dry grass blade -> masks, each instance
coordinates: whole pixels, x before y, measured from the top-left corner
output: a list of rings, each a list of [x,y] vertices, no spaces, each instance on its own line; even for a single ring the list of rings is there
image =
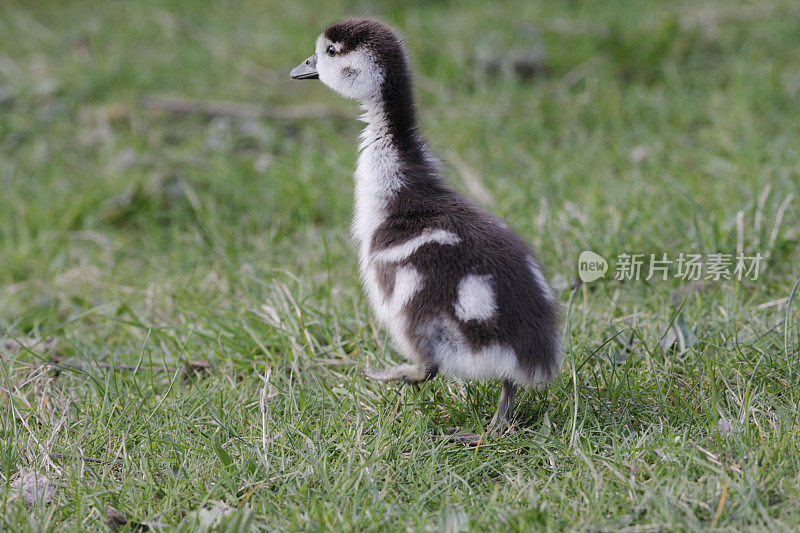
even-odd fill
[[[0,346],[10,354],[16,353],[22,351],[31,351],[52,352],[58,344],[58,339],[53,336],[49,336],[43,339],[40,337],[30,337],[8,338],[1,341]]]
[[[789,193],[784,199],[777,211],[772,231],[771,231],[767,247],[764,256],[764,261],[762,264],[762,273],[768,263],[773,249],[777,240],[778,235],[783,219],[785,213],[791,203],[794,194]]]
[[[447,153],[447,157],[453,164],[459,176],[469,192],[480,202],[488,207],[492,207],[496,205],[496,201],[491,192],[484,184],[477,172],[473,169],[462,159],[452,151]]]

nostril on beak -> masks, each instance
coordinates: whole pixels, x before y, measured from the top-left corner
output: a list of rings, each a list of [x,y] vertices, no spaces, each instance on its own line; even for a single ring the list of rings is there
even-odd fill
[[[301,63],[290,72],[290,78],[295,79],[318,79],[318,74],[316,70],[316,56],[309,57]]]

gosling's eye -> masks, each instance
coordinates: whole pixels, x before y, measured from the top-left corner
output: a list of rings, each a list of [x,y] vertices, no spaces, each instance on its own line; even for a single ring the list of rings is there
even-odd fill
[[[336,50],[333,45],[329,45],[326,50],[326,53],[330,56],[332,57],[336,55]]]

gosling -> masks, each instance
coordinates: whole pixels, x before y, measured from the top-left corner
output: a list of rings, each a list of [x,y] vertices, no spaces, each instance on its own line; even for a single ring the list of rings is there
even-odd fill
[[[418,384],[440,373],[470,380],[502,379],[502,393],[490,428],[498,435],[509,425],[516,389],[550,383],[560,370],[561,356],[558,303],[529,245],[504,222],[446,184],[438,161],[431,153],[418,128],[409,61],[400,35],[378,19],[348,19],[329,26],[317,39],[315,53],[289,73],[292,79],[317,79],[341,95],[359,102],[364,111],[361,120],[365,123],[354,177],[355,199],[352,233],[358,247],[360,278],[374,314],[409,364],[365,372],[366,377],[383,382],[397,381]],[[475,446],[481,436],[468,432],[453,433],[450,438]]]

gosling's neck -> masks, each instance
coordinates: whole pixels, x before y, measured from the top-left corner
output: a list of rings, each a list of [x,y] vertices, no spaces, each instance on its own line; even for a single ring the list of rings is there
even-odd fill
[[[421,195],[430,195],[441,189],[441,180],[437,161],[430,153],[424,140],[417,130],[412,101],[405,105],[401,102],[388,103],[384,98],[362,103],[364,112],[360,119],[367,124],[361,134],[360,150],[355,175],[355,201],[352,231],[356,239],[367,246],[375,230],[390,214],[412,209]]]
[[[366,125],[361,134],[360,153],[357,167],[365,172],[357,172],[355,185],[372,185],[374,196],[386,199],[402,188],[409,186],[426,189],[433,185],[437,185],[441,182],[439,163],[429,150],[427,144],[417,126],[415,107],[410,91],[391,92],[384,89],[382,97],[360,103],[364,112],[360,118]]]

